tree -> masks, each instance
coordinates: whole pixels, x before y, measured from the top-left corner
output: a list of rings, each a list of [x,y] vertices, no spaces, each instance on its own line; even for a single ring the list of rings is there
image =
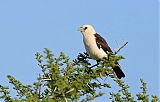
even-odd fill
[[[102,60],[98,66],[91,65],[89,56],[85,53],[80,53],[76,59],[72,61],[71,62],[68,56],[66,56],[62,51],[59,56],[60,57],[55,58],[51,51],[46,48],[45,49],[44,54],[37,53],[35,54],[38,65],[41,69],[42,73],[38,76],[37,81],[35,82],[31,85],[24,85],[19,81],[12,76],[8,74],[9,83],[13,85],[13,89],[16,91],[17,95],[16,99],[10,95],[9,88],[2,85],[0,85],[0,91],[1,95],[0,98],[7,102],[62,102],[78,102],[76,101],[86,102],[90,100],[94,100],[95,98],[100,97],[104,95],[103,91],[96,91],[96,89],[107,88],[112,88],[108,82],[106,81],[102,81],[100,80],[105,80],[106,78],[110,78],[115,81],[114,82],[118,84],[119,88],[120,89],[116,92],[108,92],[109,95],[110,93],[110,100],[113,102],[137,102],[135,101],[140,100],[143,102],[149,102],[149,96],[147,93],[147,89],[146,84],[141,78],[140,81],[143,85],[139,88],[143,91],[142,92],[136,94],[137,98],[135,99],[129,91],[129,85],[125,84],[125,83],[122,79],[118,79],[114,73],[111,67],[113,62],[124,59],[124,57],[122,56],[117,56],[114,54],[109,53],[109,60]],[[152,96],[151,102],[158,102],[159,100],[157,96]],[[86,97],[83,100],[82,97]]]

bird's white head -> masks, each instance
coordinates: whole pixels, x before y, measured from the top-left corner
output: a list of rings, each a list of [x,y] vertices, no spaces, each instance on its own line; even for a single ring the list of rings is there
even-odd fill
[[[96,32],[92,25],[91,25],[85,24],[87,25],[83,25],[83,26],[79,28],[79,30],[84,36],[87,35],[91,34],[93,34],[91,35],[96,34]]]

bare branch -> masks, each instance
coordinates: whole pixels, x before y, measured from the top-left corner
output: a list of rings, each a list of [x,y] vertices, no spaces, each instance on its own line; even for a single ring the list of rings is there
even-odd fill
[[[115,51],[114,55],[115,54],[116,54],[129,43],[127,41],[124,45],[117,49],[119,50]]]

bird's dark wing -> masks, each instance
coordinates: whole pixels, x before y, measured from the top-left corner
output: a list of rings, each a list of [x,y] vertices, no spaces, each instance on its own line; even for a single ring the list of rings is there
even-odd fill
[[[97,34],[93,34],[95,35],[96,41],[98,48],[102,48],[107,54],[107,50],[109,52],[112,52],[111,48],[109,47],[107,43],[100,35],[96,33]]]
[[[107,50],[109,52],[112,52],[111,48],[109,47],[107,43],[100,35],[96,33],[97,34],[93,34],[95,35],[97,45],[99,49],[102,48],[107,54]],[[125,75],[121,69],[117,61],[114,66],[112,66],[113,69],[119,79],[122,79],[120,78],[125,77]]]

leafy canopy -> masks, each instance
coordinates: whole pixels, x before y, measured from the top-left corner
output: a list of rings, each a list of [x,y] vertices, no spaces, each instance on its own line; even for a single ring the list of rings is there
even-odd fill
[[[38,65],[41,70],[41,74],[37,77],[37,81],[30,85],[24,85],[19,81],[9,74],[7,77],[9,79],[9,83],[13,85],[13,89],[17,92],[17,97],[12,97],[10,94],[9,88],[2,85],[0,85],[0,98],[7,102],[62,102],[72,102],[77,101],[86,102],[90,100],[94,100],[95,98],[100,97],[104,95],[103,89],[101,88],[112,88],[110,84],[106,81],[104,80],[107,78],[111,78],[118,85],[119,89],[117,92],[107,92],[110,96],[110,100],[113,102],[137,102],[135,101],[140,100],[143,102],[149,102],[149,96],[147,93],[147,89],[146,84],[141,78],[140,80],[142,84],[143,85],[139,88],[143,91],[142,92],[136,94],[137,98],[133,97],[131,93],[128,89],[129,89],[129,85],[125,84],[126,83],[122,80],[117,78],[113,71],[111,67],[114,62],[120,60],[125,59],[121,56],[116,56],[113,54],[109,54],[109,60],[105,60],[101,61],[99,65],[95,66],[91,65],[89,56],[85,53],[80,53],[76,59],[72,61],[71,62],[68,56],[66,56],[62,51],[59,56],[60,57],[55,57],[49,49],[45,48],[44,54],[38,53],[38,52],[35,54]],[[157,96],[152,96],[151,102],[158,102],[159,100]],[[97,91],[98,88],[101,91]]]

